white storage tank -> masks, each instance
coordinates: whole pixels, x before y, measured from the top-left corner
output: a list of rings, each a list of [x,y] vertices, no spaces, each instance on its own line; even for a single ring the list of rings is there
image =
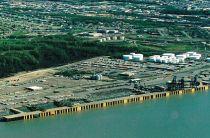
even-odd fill
[[[103,42],[107,41],[106,40],[106,38],[102,38]]]
[[[95,74],[97,75],[92,75],[91,78],[93,80],[102,80],[102,75],[100,74]]]
[[[185,62],[185,58],[177,58],[179,59],[179,63],[184,63]]]
[[[202,55],[197,53],[198,54],[194,54],[194,56],[200,57],[201,59]]]
[[[187,59],[189,56],[189,54],[188,53],[184,53],[182,54],[186,56]]]
[[[163,63],[167,64],[168,63],[168,59],[167,58],[163,58],[162,60],[162,64]]]
[[[123,36],[118,36],[118,39],[121,40],[125,40],[125,37]]]
[[[109,41],[112,39],[109,37],[107,37],[106,40]]]
[[[102,74],[98,74],[99,78],[99,80],[102,80],[103,78]]]
[[[128,60],[132,60],[132,57],[134,56],[130,55],[123,55],[123,60],[128,61]]]
[[[193,56],[197,53],[195,52],[188,52],[185,54],[187,54],[190,56],[188,57]]]
[[[133,56],[139,56],[143,57],[143,54],[136,54]]]
[[[156,62],[156,57],[152,56],[150,56],[148,60],[150,62]]]
[[[133,58],[134,59],[132,60],[136,62],[143,61],[143,58],[139,56],[134,56]]]
[[[136,54],[132,52],[132,53],[129,54],[133,56]]]
[[[192,55],[194,56],[190,56],[187,58],[194,60],[198,60],[202,57],[198,56]]]
[[[103,39],[99,39],[99,42],[103,42]]]
[[[158,58],[162,57],[159,55],[154,55],[153,57]]]
[[[180,63],[180,59],[176,59],[176,62],[177,64]]]
[[[162,59],[167,59],[172,58],[167,56],[162,56]]]
[[[176,58],[172,58],[170,63],[175,64],[177,63],[177,59]]]
[[[175,54],[173,53],[165,53],[163,54],[162,55],[162,56],[166,56],[170,58],[171,57],[175,57]]]
[[[182,58],[186,59],[187,57],[187,55],[186,54],[182,54],[180,55],[176,55],[176,58],[179,59],[184,59]]]
[[[162,59],[163,61],[162,57],[158,58],[157,56],[156,61],[158,63],[162,63]]]
[[[142,61],[143,61],[143,54],[137,54],[133,55],[132,59],[133,57],[133,61],[137,62]]]
[[[111,39],[113,40],[117,40],[117,36],[112,36]]]
[[[155,60],[155,62],[162,62],[162,60],[160,55],[154,55],[153,57]]]
[[[175,58],[169,58],[168,61],[168,63],[172,63],[174,59]]]

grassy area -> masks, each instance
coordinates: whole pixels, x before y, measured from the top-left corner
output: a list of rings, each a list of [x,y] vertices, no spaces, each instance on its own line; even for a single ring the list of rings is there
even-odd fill
[[[166,47],[164,47],[165,52],[166,51],[170,51],[173,52],[174,51],[178,52],[182,52],[194,50],[195,49],[191,46],[187,45],[179,45],[173,44],[175,45],[170,45]]]

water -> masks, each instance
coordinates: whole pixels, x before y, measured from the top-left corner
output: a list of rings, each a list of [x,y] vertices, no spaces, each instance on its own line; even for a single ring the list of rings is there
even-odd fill
[[[206,138],[210,138],[210,93],[204,91],[203,93],[191,94],[180,96],[174,96],[167,99],[166,98],[157,100],[147,101],[143,103],[129,104],[110,108],[100,109],[77,113],[70,115],[62,115],[51,117],[35,119],[30,121],[20,121],[5,123],[0,123],[0,138],[140,138],[149,138],[153,137],[158,138],[195,138],[199,137]]]

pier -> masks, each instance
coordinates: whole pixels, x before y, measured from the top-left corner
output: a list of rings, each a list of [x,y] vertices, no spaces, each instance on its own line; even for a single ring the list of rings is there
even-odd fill
[[[109,107],[118,105],[123,104],[133,103],[142,102],[146,100],[156,99],[173,96],[174,95],[180,95],[189,93],[193,93],[203,91],[205,91],[209,89],[209,86],[208,85],[202,86],[195,88],[191,88],[183,90],[172,91],[168,92],[157,92],[146,94],[137,95],[133,95],[125,97],[118,98],[106,100],[99,101],[95,102],[80,104],[78,104],[72,107],[66,107],[68,106],[54,108],[45,110],[45,111],[24,112],[15,109],[11,109],[16,112],[18,113],[16,114],[5,116],[2,117],[2,120],[6,121],[25,120],[29,120],[35,118],[43,117],[52,116],[60,114],[66,114],[75,112],[79,112],[87,110]]]

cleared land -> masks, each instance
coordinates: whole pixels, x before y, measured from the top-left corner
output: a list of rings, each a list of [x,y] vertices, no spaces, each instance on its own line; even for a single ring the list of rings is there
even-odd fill
[[[155,87],[157,86],[161,86],[165,87],[166,82],[172,79],[175,74],[179,79],[183,77],[187,80],[190,80],[194,75],[199,74],[199,81],[205,81],[210,82],[210,64],[202,61],[198,61],[194,63],[181,65],[163,64],[144,62],[138,62],[124,61],[120,59],[115,59],[107,57],[98,57],[93,59],[84,60],[63,66],[48,69],[25,73],[21,73],[9,78],[1,79],[0,94],[0,103],[1,115],[10,114],[8,109],[13,108],[22,109],[20,110],[26,111],[45,110],[53,107],[62,106],[71,106],[78,103],[87,103],[89,102],[115,98],[132,95],[143,93],[147,93],[161,91]],[[99,73],[103,76],[102,80],[92,80],[91,76],[96,73]],[[27,88],[33,86],[42,87],[42,89],[32,91]]]

